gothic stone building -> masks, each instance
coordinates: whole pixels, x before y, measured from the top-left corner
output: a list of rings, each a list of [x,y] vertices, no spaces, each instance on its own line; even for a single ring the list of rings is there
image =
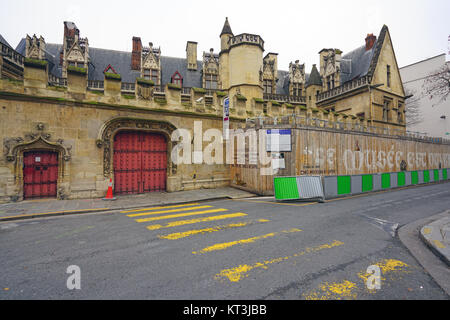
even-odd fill
[[[200,121],[203,131],[209,128],[223,129],[223,100],[229,96],[231,128],[242,127],[248,117],[277,117],[293,114],[404,130],[404,93],[388,28],[384,25],[378,37],[369,34],[362,46],[344,55],[339,49],[324,49],[319,52],[320,66],[313,65],[310,74],[306,73],[306,67],[297,60],[290,63],[288,71],[278,70],[277,53],[264,53],[264,41],[260,35],[243,33],[235,36],[227,19],[220,35],[220,50],[206,52],[198,59],[197,42],[187,41],[185,58],[164,57],[161,49],[151,42],[145,47],[139,37],[132,37],[132,53],[91,47],[87,38],[82,38],[79,30],[73,22],[65,22],[62,44],[46,43],[43,37],[25,36],[15,50],[1,37],[0,75],[0,142],[3,153],[0,159],[0,201],[13,201],[36,198],[55,197],[60,199],[104,197],[110,178],[114,181],[115,194],[130,194],[157,191],[174,191],[225,186],[230,184],[229,165],[215,163],[173,164],[171,151],[175,144],[170,138],[177,127],[193,131],[196,122]]]

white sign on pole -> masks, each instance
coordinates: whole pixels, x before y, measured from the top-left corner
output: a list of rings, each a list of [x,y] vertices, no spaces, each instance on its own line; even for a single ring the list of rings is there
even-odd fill
[[[226,97],[223,102],[223,136],[224,140],[229,140],[229,127],[230,129],[229,122],[229,97]]]

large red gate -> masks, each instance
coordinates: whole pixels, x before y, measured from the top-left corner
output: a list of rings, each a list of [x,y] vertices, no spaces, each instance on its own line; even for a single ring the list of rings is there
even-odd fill
[[[41,198],[56,197],[57,193],[58,167],[58,155],[56,152],[46,151],[31,151],[29,152],[24,152],[24,165],[23,169],[24,179],[24,199]]]
[[[117,133],[114,139],[114,175],[115,181],[114,185],[115,193],[120,194],[132,194],[166,190],[167,160],[167,144],[166,139],[163,135],[149,132],[133,131],[122,131]]]

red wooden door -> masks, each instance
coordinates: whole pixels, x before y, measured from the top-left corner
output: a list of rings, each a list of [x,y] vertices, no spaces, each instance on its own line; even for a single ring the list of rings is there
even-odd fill
[[[114,139],[114,173],[115,181],[114,188],[116,194],[132,194],[166,190],[167,151],[167,144],[164,136],[156,133],[133,131],[122,131],[117,133]]]
[[[23,169],[24,179],[24,199],[41,198],[56,197],[57,193],[58,165],[58,155],[56,152],[46,151],[32,151],[24,153],[24,165]]]

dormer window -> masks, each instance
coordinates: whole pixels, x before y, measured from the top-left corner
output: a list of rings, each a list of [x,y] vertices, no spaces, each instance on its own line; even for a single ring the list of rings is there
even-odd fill
[[[216,74],[211,74],[207,73],[205,76],[205,88],[208,89],[217,89],[218,87],[218,78]]]
[[[273,93],[272,86],[272,80],[264,80],[263,83],[264,93],[268,94],[272,94]]]
[[[302,95],[302,87],[300,83],[294,83],[293,86],[293,90],[292,95],[294,96],[301,97]]]
[[[330,90],[334,88],[335,86],[335,79],[334,74],[327,77],[327,89]]]
[[[175,84],[181,87],[182,87],[183,79],[181,75],[177,70],[172,76],[171,79],[171,83]]]
[[[151,80],[156,84],[158,83],[158,70],[156,69],[144,69],[144,79]]]

